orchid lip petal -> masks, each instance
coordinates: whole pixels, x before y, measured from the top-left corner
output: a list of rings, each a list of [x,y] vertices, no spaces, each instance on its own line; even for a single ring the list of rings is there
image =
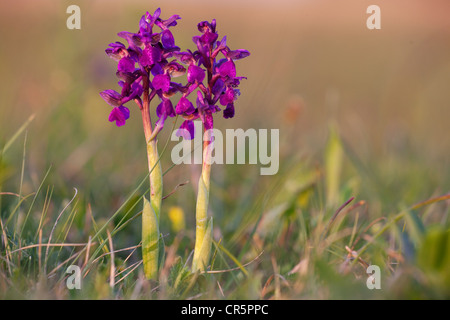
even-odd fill
[[[233,61],[226,61],[226,62],[222,64],[219,68],[219,72],[222,78],[223,77],[227,77],[232,78],[236,77],[236,69],[234,64]]]
[[[173,106],[170,100],[171,99],[163,99],[156,109],[156,113],[159,118],[160,120],[161,118],[161,124],[163,125],[166,118],[168,117],[172,117],[176,116]]]
[[[224,106],[226,106],[234,101],[235,97],[235,92],[232,88],[228,88],[220,97],[220,104]]]
[[[161,91],[166,92],[169,90],[170,86],[170,78],[168,75],[162,74],[158,74],[160,75],[156,75],[153,79],[152,84],[156,91],[157,90],[163,90]]]
[[[176,106],[176,113],[179,114],[184,114],[188,115],[191,114],[195,112],[195,108],[191,102],[186,98],[182,96]]]
[[[118,70],[122,72],[126,72],[130,73],[134,72],[135,68],[135,62],[131,59],[127,57],[125,57],[121,59],[118,64]]]
[[[187,77],[188,82],[193,83],[196,81],[200,83],[204,80],[205,76],[205,71],[200,67],[193,65],[191,65],[190,67],[189,65]]]
[[[179,128],[176,133],[176,136],[181,137],[182,137],[186,140],[192,140],[194,137],[195,133],[195,129],[194,122],[191,120],[185,120]]]
[[[234,117],[235,113],[234,103],[233,105],[233,103],[229,103],[226,108],[223,112],[223,117],[226,119]]]
[[[125,125],[127,119],[129,119],[130,114],[129,109],[123,106],[119,106],[121,107],[117,107],[113,108],[109,116],[109,120],[110,122],[114,122],[115,121],[117,126],[119,127]]]

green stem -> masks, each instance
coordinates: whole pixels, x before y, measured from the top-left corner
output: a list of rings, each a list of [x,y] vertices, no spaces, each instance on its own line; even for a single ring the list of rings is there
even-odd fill
[[[212,135],[210,130],[205,132],[203,152],[203,159],[202,172],[199,180],[198,189],[196,211],[196,235],[194,252],[192,268],[195,273],[197,270],[204,271],[208,264],[210,256],[211,246],[212,218],[208,223],[207,215],[209,200],[210,182],[211,160],[211,154],[213,146],[212,141]]]
[[[150,202],[152,207],[155,212],[157,220],[159,224],[161,206],[162,200],[162,191],[163,187],[162,172],[161,164],[159,158],[156,140],[154,140],[147,143],[147,151],[148,163],[150,174]]]
[[[162,171],[157,148],[157,141],[153,134],[149,107],[152,94],[154,97],[154,92],[149,93],[149,81],[147,77],[143,77],[143,82],[144,88],[142,108],[141,110],[142,114],[143,125],[146,142],[150,185],[150,207],[144,198],[144,208],[142,216],[142,251],[144,270],[145,274],[148,279],[157,279],[159,262],[159,225],[162,197],[163,182],[162,181]]]
[[[157,220],[157,217],[149,201],[144,196],[144,203],[142,215],[142,252],[144,271],[145,275],[147,279],[152,279],[157,280],[158,276],[158,267],[159,245],[159,224]]]

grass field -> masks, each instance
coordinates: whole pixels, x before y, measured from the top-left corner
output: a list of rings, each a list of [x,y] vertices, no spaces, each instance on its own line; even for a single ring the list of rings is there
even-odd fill
[[[335,1],[221,2],[194,1],[192,5],[170,0],[160,4],[144,1],[78,1],[82,13],[81,30],[66,29],[67,9],[71,1],[30,1],[0,4],[0,97],[0,299],[450,299],[450,104],[450,21],[446,15],[450,6],[447,1],[376,1],[381,8],[382,30],[366,29],[367,8],[372,2],[351,0]],[[212,257],[209,271],[201,274],[190,272],[195,238],[195,197],[201,165],[173,165],[170,154],[176,142],[170,141],[172,118],[158,139],[164,178],[164,196],[160,228],[165,244],[165,258],[159,281],[145,280],[140,249],[142,196],[149,192],[145,144],[139,112],[133,108],[127,125],[119,128],[107,121],[110,110],[97,93],[116,85],[114,62],[103,53],[108,44],[119,40],[116,32],[136,29],[142,13],[161,7],[164,18],[177,13],[183,18],[173,32],[179,47],[194,49],[191,38],[199,21],[217,18],[219,33],[227,36],[229,47],[249,49],[251,56],[237,63],[237,73],[248,78],[242,85],[234,119],[217,119],[215,126],[222,131],[228,128],[280,129],[280,168],[276,175],[260,176],[260,165],[213,165],[209,210],[214,219]],[[71,265],[82,268],[82,290],[68,290],[66,269]],[[370,289],[366,286],[368,265],[380,266],[381,289]]]

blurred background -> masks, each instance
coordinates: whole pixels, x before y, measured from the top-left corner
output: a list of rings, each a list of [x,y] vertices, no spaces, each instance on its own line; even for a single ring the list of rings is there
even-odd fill
[[[145,176],[147,167],[141,120],[137,107],[130,104],[131,117],[125,126],[118,128],[107,120],[111,108],[98,96],[100,91],[117,88],[116,63],[104,53],[109,43],[123,40],[116,35],[121,31],[137,31],[140,16],[161,6],[163,19],[178,13],[182,18],[173,30],[177,45],[184,49],[195,49],[190,37],[198,33],[196,26],[199,21],[216,18],[220,37],[226,35],[229,48],[250,50],[252,56],[237,62],[237,74],[249,78],[240,85],[241,95],[236,104],[236,116],[232,119],[215,118],[218,129],[234,128],[280,129],[280,170],[277,176],[259,176],[259,165],[214,165],[211,207],[223,232],[231,231],[242,215],[298,163],[306,161],[311,167],[320,166],[330,127],[336,128],[348,152],[368,176],[374,177],[374,187],[363,181],[355,195],[369,201],[373,199],[373,209],[381,214],[448,191],[450,187],[450,137],[449,130],[450,108],[450,2],[443,0],[424,1],[420,0],[357,0],[189,1],[40,0],[0,1],[0,146],[4,144],[33,113],[36,117],[27,128],[26,141],[22,135],[2,160],[0,183],[3,191],[17,191],[24,161],[23,194],[30,193],[38,187],[50,165],[52,170],[47,182],[55,186],[54,196],[71,199],[74,187],[78,189],[84,205],[89,205],[96,217],[109,217]],[[188,182],[166,201],[184,208],[189,229],[193,226],[195,187],[200,166],[181,166],[170,169],[165,178],[165,195],[181,183]],[[381,7],[381,30],[368,30],[366,8],[373,3]],[[68,30],[66,8],[72,4],[80,5],[81,12],[81,30]],[[175,143],[170,141],[162,160],[163,171],[171,166],[170,151]],[[160,151],[167,141],[172,121],[159,139]]]

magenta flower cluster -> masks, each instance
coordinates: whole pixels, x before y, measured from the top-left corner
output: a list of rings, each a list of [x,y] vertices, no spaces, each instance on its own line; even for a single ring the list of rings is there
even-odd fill
[[[141,19],[139,23],[139,29],[138,33],[124,32],[117,34],[128,42],[128,47],[120,42],[111,43],[106,51],[107,55],[118,62],[116,75],[119,79],[120,93],[111,89],[100,92],[101,97],[113,108],[109,116],[109,121],[115,122],[117,126],[122,126],[130,116],[130,110],[124,105],[132,99],[142,110],[143,106],[143,95],[147,94],[149,102],[157,96],[160,100],[156,110],[157,119],[156,126],[161,129],[167,117],[181,116],[184,120],[177,133],[187,139],[192,139],[194,135],[194,120],[201,119],[206,130],[213,128],[213,114],[222,111],[219,105],[223,107],[223,118],[230,118],[234,116],[235,112],[234,102],[240,94],[238,87],[243,77],[237,77],[235,61],[251,55],[246,49],[232,50],[227,46],[225,36],[219,42],[215,19],[210,22],[204,21],[197,25],[200,35],[192,37],[197,49],[193,51],[181,51],[175,44],[175,40],[170,28],[176,26],[180,17],[176,14],[165,20],[159,17],[161,12],[158,8],[153,15],[147,12]],[[173,81],[173,78],[179,77],[187,73],[187,80],[184,84]],[[170,98],[178,93],[182,95],[174,106]],[[195,106],[188,98],[195,99]]]

